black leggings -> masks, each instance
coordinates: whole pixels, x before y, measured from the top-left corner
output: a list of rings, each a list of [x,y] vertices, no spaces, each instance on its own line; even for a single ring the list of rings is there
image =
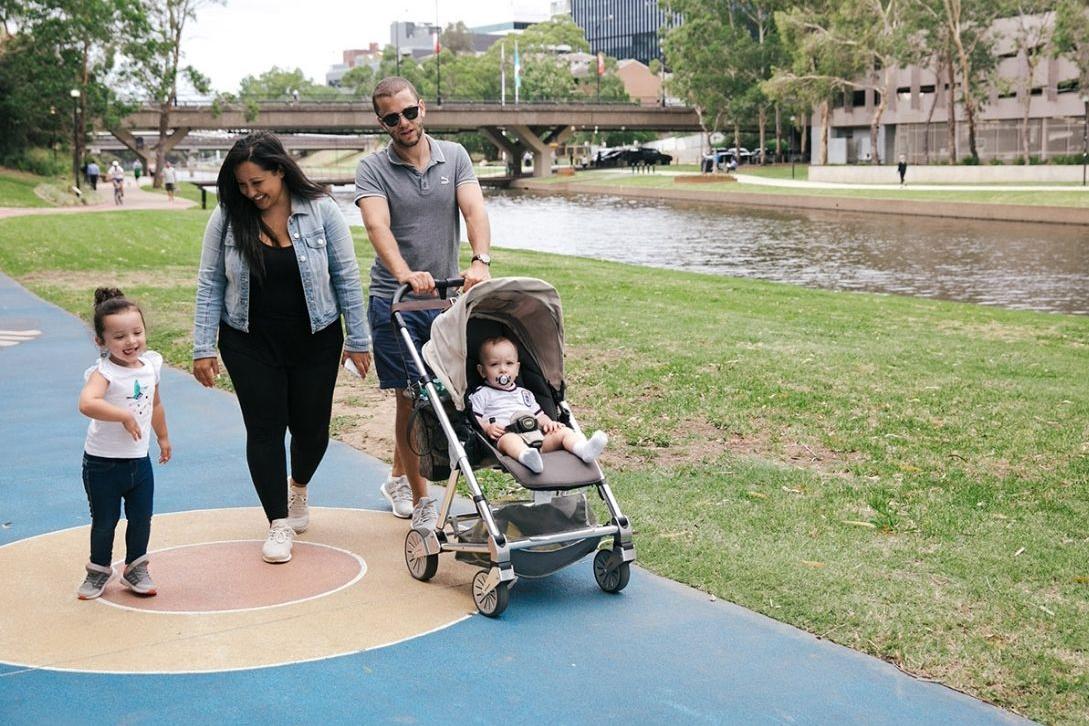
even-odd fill
[[[297,324],[253,325],[247,334],[222,324],[220,330],[220,350],[238,398],[247,432],[247,460],[253,483],[269,521],[288,517],[287,465],[284,443],[285,431],[290,431],[291,477],[299,484],[308,484],[327,450],[333,392],[338,372],[343,341],[340,319],[313,335],[306,326]]]

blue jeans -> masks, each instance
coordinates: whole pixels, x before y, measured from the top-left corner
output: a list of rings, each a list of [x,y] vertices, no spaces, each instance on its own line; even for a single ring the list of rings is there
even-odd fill
[[[126,565],[146,554],[150,533],[154,486],[152,466],[148,456],[135,459],[101,457],[84,453],[82,470],[83,480],[92,518],[91,535],[91,563],[106,567],[111,566],[114,532],[120,517],[121,504],[123,500],[127,522],[126,533]]]
[[[392,318],[390,299],[371,296],[369,300],[368,315],[372,338],[372,354],[381,389],[404,389],[417,379],[418,373],[397,327]],[[406,327],[418,353],[431,336],[431,324],[439,314],[439,310],[402,311]]]

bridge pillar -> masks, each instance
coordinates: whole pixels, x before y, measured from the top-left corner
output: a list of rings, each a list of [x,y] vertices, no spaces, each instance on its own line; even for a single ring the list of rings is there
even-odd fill
[[[533,127],[517,125],[507,127],[532,153],[534,161],[534,168],[533,175],[537,177],[548,176],[552,174],[552,166],[554,162],[554,145],[569,137],[574,131],[572,126],[543,127]]]
[[[517,177],[522,175],[522,156],[527,150],[525,145],[506,136],[499,127],[482,127],[478,130],[493,143],[500,151],[505,153],[507,160],[507,177]]]
[[[151,177],[151,169],[155,164],[157,156],[161,149],[162,159],[181,141],[188,135],[190,129],[186,127],[178,127],[159,143],[154,144],[150,148],[128,130],[121,128],[110,129],[110,133],[129,149],[141,158],[146,173]],[[155,180],[161,179],[160,170],[156,168]]]

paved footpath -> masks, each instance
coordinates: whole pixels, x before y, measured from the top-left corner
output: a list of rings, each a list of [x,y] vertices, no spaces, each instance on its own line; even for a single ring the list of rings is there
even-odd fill
[[[609,596],[598,589],[586,560],[543,580],[518,582],[505,615],[493,621],[475,614],[467,584],[474,570],[443,555],[435,582],[412,581],[403,564],[402,543],[407,524],[389,515],[376,490],[386,470],[382,463],[334,441],[311,487],[312,520],[288,565],[265,565],[258,556],[265,525],[245,470],[241,417],[232,395],[201,388],[185,373],[166,369],[161,386],[176,455],[172,463],[156,467],[156,513],[150,559],[160,590],[158,597],[138,600],[113,584],[101,600],[80,603],[74,595],[85,562],[89,519],[78,470],[85,422],[75,410],[81,375],[96,354],[84,324],[0,275],[0,328],[20,341],[0,348],[0,405],[4,412],[0,447],[0,571],[6,575],[0,606],[0,722],[7,724],[100,723],[441,723],[720,723],[1009,724],[1024,720],[942,686],[913,679],[892,666],[638,569],[624,593]],[[113,554],[123,556],[120,536]]]
[[[0,219],[18,216],[136,210],[157,210],[184,209],[195,206],[195,202],[177,195],[172,203],[164,193],[150,192],[138,187],[130,180],[126,180],[124,204],[119,206],[113,202],[112,191],[108,184],[99,183],[98,201],[92,204],[57,207],[0,207]]]

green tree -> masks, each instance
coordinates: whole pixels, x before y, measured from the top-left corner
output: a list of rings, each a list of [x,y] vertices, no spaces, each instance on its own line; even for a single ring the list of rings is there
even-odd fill
[[[249,75],[240,80],[239,97],[244,101],[266,102],[271,101],[294,101],[296,92],[299,99],[324,99],[337,97],[339,93],[336,89],[317,84],[305,76],[301,69],[282,69],[276,65],[257,76]]]
[[[443,50],[447,50],[455,55],[473,52],[473,47],[472,34],[466,26],[464,22],[460,21],[456,23],[449,23],[440,35],[440,46]]]
[[[1058,0],[1055,17],[1055,45],[1059,52],[1075,64],[1079,73],[1078,84],[1079,92],[1083,95],[1089,93],[1089,10],[1083,0]]]
[[[1029,120],[1033,81],[1040,62],[1057,54],[1054,45],[1055,15],[1054,11],[1057,4],[1054,0],[1003,0],[1001,14],[1014,19],[1015,23],[1010,36],[1019,57],[1024,60],[1027,73],[1018,75],[1017,89],[1022,108],[1022,118],[1020,131],[1023,162],[1027,165],[1030,161]]]
[[[196,18],[197,12],[201,7],[222,2],[222,0],[143,0],[145,11],[149,24],[149,37],[129,39],[124,51],[136,62],[129,64],[127,74],[146,95],[149,102],[156,105],[159,113],[158,140],[155,146],[153,187],[161,188],[167,150],[167,138],[170,131],[170,116],[177,102],[179,78],[184,78],[199,93],[210,93],[210,81],[194,67],[182,64],[182,42],[187,22]]]
[[[0,47],[0,155],[7,159],[22,155],[30,145],[43,145],[58,133],[75,140],[74,160],[82,160],[87,130],[97,122],[109,126],[124,109],[112,88],[120,52],[131,39],[146,37],[148,24],[144,8],[139,0],[4,0],[0,10],[6,37]],[[77,91],[75,121],[71,120],[72,90]]]

